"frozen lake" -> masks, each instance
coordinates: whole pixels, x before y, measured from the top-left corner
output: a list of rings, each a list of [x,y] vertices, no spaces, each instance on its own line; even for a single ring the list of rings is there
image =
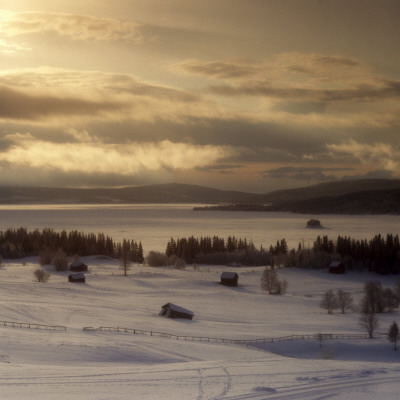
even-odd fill
[[[297,247],[298,243],[311,244],[318,235],[326,235],[335,240],[338,235],[349,236],[358,239],[370,238],[379,233],[384,235],[388,233],[399,234],[400,216],[386,215],[375,216],[367,215],[318,215],[296,214],[285,212],[238,212],[216,211],[193,211],[194,204],[139,204],[125,205],[12,205],[0,206],[0,230],[23,227],[31,230],[37,228],[52,228],[57,231],[66,230],[76,230],[88,233],[103,233],[110,236],[117,242],[125,238],[142,242],[145,254],[151,250],[164,251],[169,238],[187,237],[192,235],[196,237],[217,235],[225,238],[229,236],[251,239],[258,248],[261,244],[266,248],[284,237],[290,248]],[[326,229],[307,229],[306,224],[310,218],[319,219]]]

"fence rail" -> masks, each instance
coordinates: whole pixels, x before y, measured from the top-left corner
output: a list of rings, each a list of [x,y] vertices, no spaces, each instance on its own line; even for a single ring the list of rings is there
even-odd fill
[[[12,327],[17,328],[22,328],[35,329],[51,331],[65,331],[68,329],[64,326],[54,325],[47,325],[31,323],[26,323],[7,321],[0,321],[0,326]]]
[[[347,339],[369,339],[369,334],[328,334],[322,333],[303,335],[291,335],[282,337],[251,339],[232,339],[209,337],[182,335],[177,335],[154,331],[150,331],[138,329],[117,327],[84,327],[83,331],[97,331],[118,333],[135,334],[162,337],[177,340],[204,342],[224,343],[228,343],[249,345],[263,343],[271,343],[283,341],[298,340],[305,340],[309,339],[320,340]],[[373,337],[381,337],[386,335],[382,333],[376,333]]]
[[[307,340],[311,339],[321,341],[339,339],[369,339],[369,334],[329,334],[323,333],[300,335],[291,335],[280,337],[276,337],[252,339],[234,339],[210,337],[186,335],[177,335],[161,332],[130,328],[116,327],[103,327],[101,326],[96,328],[92,327],[84,327],[82,331],[97,331],[119,333],[134,334],[160,337],[177,340],[204,342],[227,343],[249,345],[254,345],[262,343],[271,343],[283,341],[302,340]],[[32,323],[27,323],[8,321],[0,321],[0,326],[19,328],[23,328],[53,331],[65,331],[68,329],[64,326],[56,325],[48,325]],[[373,337],[384,337],[388,334],[382,333],[375,333]]]

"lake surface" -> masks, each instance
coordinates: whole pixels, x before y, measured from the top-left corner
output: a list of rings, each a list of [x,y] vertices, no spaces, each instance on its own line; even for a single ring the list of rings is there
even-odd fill
[[[196,237],[217,235],[225,238],[229,236],[251,239],[255,245],[267,248],[278,240],[285,238],[290,248],[296,248],[299,242],[311,245],[318,235],[326,235],[335,240],[338,235],[347,236],[358,239],[370,238],[379,233],[384,235],[388,233],[399,234],[400,226],[400,216],[384,215],[379,216],[363,215],[359,216],[339,215],[318,215],[296,214],[285,212],[239,212],[217,211],[193,211],[194,204],[141,204],[125,205],[12,205],[0,206],[0,230],[23,227],[29,230],[51,228],[57,231],[66,230],[76,230],[88,233],[103,233],[110,236],[116,241],[120,241],[124,238],[142,242],[145,255],[151,250],[164,252],[169,238],[187,237],[192,235]],[[310,229],[305,227],[307,222],[311,218],[320,220],[325,229]]]

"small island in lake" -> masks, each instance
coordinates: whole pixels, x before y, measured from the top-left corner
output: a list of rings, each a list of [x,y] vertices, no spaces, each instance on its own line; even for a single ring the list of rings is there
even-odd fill
[[[314,219],[310,219],[307,223],[306,227],[308,228],[319,229],[324,229],[324,228],[321,224],[320,220]]]

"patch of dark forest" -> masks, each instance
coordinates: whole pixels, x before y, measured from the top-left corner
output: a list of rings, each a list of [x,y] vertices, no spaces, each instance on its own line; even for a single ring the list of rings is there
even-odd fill
[[[400,274],[400,242],[398,234],[376,235],[371,239],[356,239],[340,235],[334,240],[325,235],[317,237],[312,245],[298,244],[297,248],[289,249],[285,239],[278,240],[273,244],[257,248],[252,241],[232,236],[225,238],[216,236],[177,238],[172,238],[167,242],[165,252],[150,251],[144,257],[144,250],[140,241],[125,239],[121,242],[116,242],[110,237],[103,234],[86,233],[75,231],[65,232],[57,232],[49,228],[30,231],[24,228],[0,230],[0,258],[12,259],[38,255],[40,264],[50,263],[53,258],[98,255],[102,255],[121,260],[121,264],[146,262],[150,266],[171,266],[182,269],[188,264],[248,266],[295,267],[309,269],[327,269],[333,261],[340,261],[347,270],[367,270],[382,274]]]

